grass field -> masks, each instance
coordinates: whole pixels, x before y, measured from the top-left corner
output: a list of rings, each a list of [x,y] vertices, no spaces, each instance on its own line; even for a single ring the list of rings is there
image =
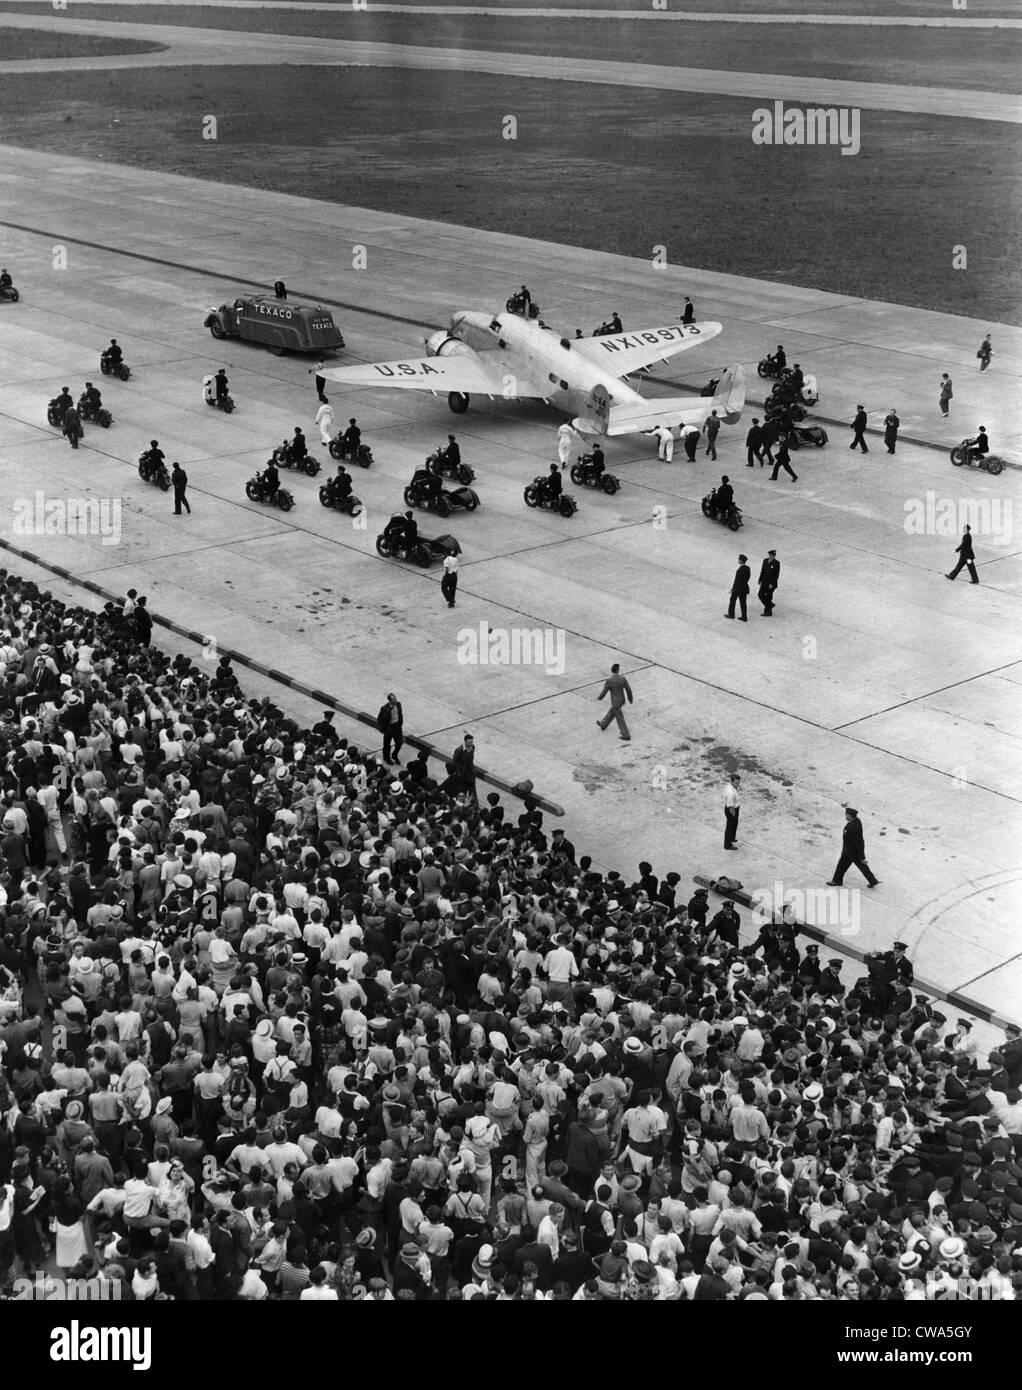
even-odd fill
[[[164,44],[99,36],[63,35],[55,32],[5,28],[0,15],[0,52],[5,60],[41,58],[89,57],[165,51]]]
[[[660,243],[676,263],[1017,323],[1021,321],[1018,219],[1011,216],[1017,155],[1016,128],[991,122],[947,122],[894,113],[864,112],[862,153],[847,159],[836,151],[752,146],[749,101],[457,74],[373,69],[229,69],[77,74],[72,96],[56,92],[50,76],[29,74],[7,78],[0,137],[4,142],[276,190],[648,258]],[[221,119],[218,143],[199,139],[201,117],[212,111]],[[518,141],[501,140],[501,118],[510,111],[518,118]],[[951,247],[966,242],[969,271],[951,271]]]
[[[154,6],[137,9],[111,6],[80,7],[78,17],[293,34],[442,47],[548,54],[758,72],[1011,92],[1022,92],[1022,31],[862,28],[854,32],[838,27],[634,23],[627,20],[493,18],[478,16],[456,17],[354,12],[349,4],[336,14],[279,10],[239,10],[186,6]]]

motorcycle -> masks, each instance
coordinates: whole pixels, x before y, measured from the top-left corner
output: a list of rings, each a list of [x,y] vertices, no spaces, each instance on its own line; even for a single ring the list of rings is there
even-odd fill
[[[143,481],[156,485],[164,492],[170,489],[171,479],[165,465],[162,461],[152,461],[148,453],[143,453],[140,457],[138,463],[138,472]]]
[[[11,285],[0,286],[0,300],[5,300],[11,302],[18,302],[20,298],[20,293],[12,283]]]
[[[110,357],[108,352],[102,352],[100,359],[100,370],[103,375],[114,375],[126,383],[131,375],[131,368],[122,361],[115,364]]]
[[[235,408],[233,400],[229,393],[219,398],[216,394],[213,376],[204,378],[203,385],[203,397],[206,404],[222,410],[229,415]]]
[[[592,460],[592,455],[588,454],[578,455],[577,463],[570,467],[570,480],[577,485],[586,486],[604,491],[608,495],[612,495],[620,489],[620,480],[614,475],[604,472],[598,475],[593,471]]]
[[[406,561],[423,568],[429,568],[436,559],[441,560],[447,556],[460,554],[462,549],[454,536],[444,535],[433,538],[419,536],[413,548],[410,552],[391,534],[386,531],[376,538],[375,544],[377,552],[382,558],[393,558]]]
[[[743,517],[740,509],[733,501],[724,513],[717,501],[717,489],[714,489],[702,499],[701,506],[703,514],[707,517],[718,521],[728,526],[731,531],[737,531],[743,524]]]
[[[441,449],[435,452],[427,458],[427,466],[433,466],[441,476],[451,478],[466,487],[475,481],[475,471],[468,465],[460,462],[452,466],[447,458],[446,451]]]
[[[767,378],[782,377],[784,373],[788,370],[787,366],[782,367],[778,365],[775,355],[769,354],[758,362],[757,369],[758,373],[761,378]]]
[[[785,439],[790,449],[799,449],[804,443],[822,448],[828,441],[827,431],[820,425],[801,425],[807,413],[799,405],[776,409],[767,409],[766,422],[776,427],[779,432],[779,438]]]
[[[316,476],[321,470],[322,464],[310,454],[300,459],[296,459],[291,441],[285,439],[280,447],[274,450],[271,461],[284,468],[289,469],[293,468],[311,477]]]
[[[322,506],[339,510],[346,514],[353,516],[359,515],[363,509],[363,505],[360,499],[351,493],[343,497],[332,491],[329,485],[325,484],[319,488],[319,500]]]
[[[953,465],[973,467],[996,476],[1001,473],[1005,465],[1005,461],[1001,457],[991,454],[983,456],[976,453],[973,447],[975,441],[971,439],[966,439],[950,451],[950,459]]]
[[[540,475],[524,491],[524,500],[528,507],[549,510],[556,510],[564,517],[572,517],[577,510],[577,504],[572,496],[563,493],[558,497],[552,496],[547,486],[547,479],[545,475]]]
[[[812,406],[819,402],[820,396],[817,386],[816,378],[812,375],[804,376],[800,387],[796,387],[793,380],[793,373],[785,369],[780,381],[774,384],[771,394],[771,400],[783,405],[792,404]]]
[[[258,473],[246,483],[246,495],[250,501],[275,505],[282,511],[288,512],[294,507],[294,499],[291,492],[281,487],[272,496],[262,474]]]
[[[539,306],[533,301],[527,303],[520,291],[516,292],[507,299],[505,307],[507,312],[519,316],[535,319],[539,317]]]
[[[479,505],[479,495],[470,487],[460,487],[448,490],[442,489],[434,495],[427,491],[424,479],[413,477],[403,494],[406,505],[435,513],[444,517],[448,516],[452,510],[461,509],[473,512]]]
[[[52,427],[59,428],[63,425],[64,411],[58,406],[58,398],[53,398],[48,402],[47,411],[47,421]]]
[[[350,458],[359,466],[365,468],[370,467],[374,460],[370,445],[360,443],[357,450],[357,455],[353,457],[351,448],[344,441],[342,436],[339,435],[328,444],[328,450],[332,458],[339,461]]]
[[[622,331],[620,327],[611,322],[604,322],[597,328],[593,330],[592,336],[610,336]]]
[[[97,410],[90,405],[83,394],[78,403],[77,409],[83,422],[90,422],[99,424],[103,428],[109,428],[113,420],[111,412],[101,405]]]

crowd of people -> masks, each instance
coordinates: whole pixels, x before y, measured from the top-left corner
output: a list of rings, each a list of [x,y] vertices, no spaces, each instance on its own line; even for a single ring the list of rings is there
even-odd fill
[[[0,1290],[16,1299],[38,1271],[108,1282],[129,1299],[620,1301],[1013,1299],[1022,1285],[1022,1040],[1014,1027],[988,1056],[979,1056],[969,1019],[948,1019],[917,991],[904,947],[871,958],[856,980],[784,920],[743,935],[736,905],[684,890],[680,873],[600,871],[528,800],[511,810],[454,764],[437,769],[423,752],[405,763],[391,727],[385,758],[338,735],[330,712],[306,730],[268,700],[246,699],[227,658],[196,664],[143,642],[129,605],[84,612],[0,570],[0,855]]]

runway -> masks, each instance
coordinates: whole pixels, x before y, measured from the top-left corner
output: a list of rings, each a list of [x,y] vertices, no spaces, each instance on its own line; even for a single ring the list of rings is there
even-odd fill
[[[318,66],[373,66],[449,72],[469,72],[506,76],[509,61],[506,53],[247,32],[44,16],[7,14],[2,22],[9,27],[149,41],[166,45],[166,51],[107,56],[0,61],[0,73],[104,71],[190,66],[234,66],[295,64]],[[675,92],[693,92],[762,100],[771,100],[1012,123],[1022,122],[1022,96],[1009,93],[828,79],[813,75],[769,74],[515,53],[515,70],[519,77]]]
[[[980,16],[957,13],[941,16],[861,16],[789,13],[785,14],[723,13],[641,9],[608,9],[513,5],[443,5],[384,3],[372,0],[372,13],[470,17],[474,16],[533,20],[539,18],[558,18],[606,21],[732,24],[793,24],[818,26],[974,29],[1022,29],[1022,20],[1008,17]],[[306,13],[339,14],[340,6],[322,0],[226,0],[159,0],[157,8],[207,8],[221,10],[268,10]],[[76,8],[90,6],[137,8],[137,0],[75,0]],[[32,3],[34,0],[3,0],[4,7]]]
[[[502,304],[509,288],[527,279],[555,326],[587,321],[613,298],[631,327],[672,321],[685,293],[727,333],[677,368],[687,379],[738,359],[748,368],[778,337],[820,376],[829,413],[841,418],[862,392],[881,416],[895,390],[906,433],[954,443],[977,411],[1017,448],[1020,329],[674,266],[653,275],[647,262],[255,190],[4,148],[0,189],[10,226],[3,228],[3,256],[18,265],[24,300],[5,309],[1,366],[8,384],[0,419],[6,536],[12,499],[35,491],[122,499],[121,544],[40,535],[17,543],[116,592],[137,586],[156,610],[364,710],[387,689],[400,690],[413,731],[449,748],[471,727],[483,761],[512,783],[525,776],[566,809],[568,832],[606,867],[628,869],[648,853],[662,872],[736,874],[747,886],[820,887],[833,868],[844,802],[859,805],[881,890],[857,900],[856,948],[908,940],[918,973],[1012,1016],[1022,982],[1017,841],[1021,562],[1011,531],[979,541],[980,587],[949,586],[943,578],[955,540],[904,529],[912,499],[978,497],[1005,510],[1018,476],[961,475],[934,449],[852,457],[843,440],[797,459],[797,486],[744,468],[743,427],[727,432],[719,463],[658,465],[643,439],[611,443],[607,460],[624,484],[613,500],[577,489],[581,509],[572,521],[526,511],[520,491],[553,457],[554,414],[542,406],[475,403],[466,417],[451,417],[443,400],[356,392],[334,398],[339,421],[356,413],[378,459],[354,484],[370,511],[365,532],[317,506],[315,481],[286,475],[299,504],[287,518],[246,502],[243,483],[299,421],[314,439],[309,364],[232,342],[216,346],[202,328],[203,311],[246,283],[288,279],[293,293],[361,306],[337,315],[355,361],[419,353],[425,324],[443,325],[453,309]],[[415,464],[452,428],[479,476],[480,512],[421,527],[455,532],[464,548],[458,609],[441,605],[436,574],[379,561],[371,545]],[[46,399],[95,370],[97,347],[113,334],[122,342],[135,379],[103,384],[116,421],[75,455],[44,423]],[[487,626],[563,629],[565,668],[459,666],[458,632]],[[776,546],[783,565],[776,618],[742,625],[721,621],[738,548],[757,561]],[[166,497],[140,483],[133,464],[152,435],[189,470],[194,515],[175,519]],[[636,692],[631,745],[597,732],[595,695],[612,660],[620,660]],[[723,469],[732,471],[747,523],[737,538],[702,518],[697,502]],[[720,862],[721,776],[735,765],[746,773],[740,853]],[[229,420],[201,406],[201,375],[226,364],[239,409]],[[931,397],[945,363],[956,375],[955,420],[941,424]],[[975,372],[975,343],[991,327],[1000,350],[989,374]],[[350,247],[366,247],[367,269],[352,270]],[[68,270],[53,271],[54,245],[66,246]]]

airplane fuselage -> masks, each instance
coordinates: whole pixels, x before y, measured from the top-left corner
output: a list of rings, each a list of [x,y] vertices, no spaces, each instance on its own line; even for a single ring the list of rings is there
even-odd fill
[[[580,414],[596,387],[603,388],[612,404],[635,403],[644,398],[613,371],[614,356],[621,350],[620,338],[571,340],[516,315],[505,313],[494,315],[465,310],[452,316],[450,333],[478,352],[498,351],[507,354],[508,364],[505,376],[513,382],[517,374],[547,386],[543,398],[570,414]],[[635,347],[645,343],[654,348],[661,341],[666,347],[691,335],[691,326],[679,326],[635,333]],[[576,344],[581,341],[603,345],[607,360],[605,369],[576,351]]]

